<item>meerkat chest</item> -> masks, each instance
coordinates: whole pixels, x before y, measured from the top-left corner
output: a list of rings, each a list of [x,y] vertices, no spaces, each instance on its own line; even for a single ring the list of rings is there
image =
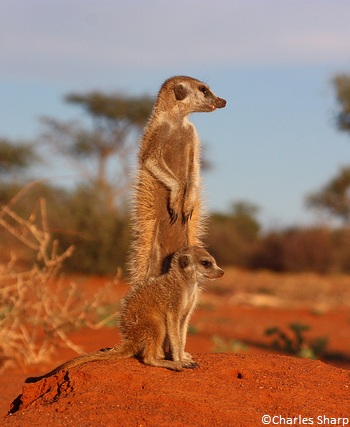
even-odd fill
[[[192,124],[188,122],[186,125],[180,126],[174,126],[169,129],[169,134],[162,145],[162,157],[168,166],[170,166],[173,172],[177,175],[182,176],[188,168],[191,163],[195,160],[195,154],[197,151],[198,140],[196,132]]]
[[[199,293],[198,289],[198,285],[196,282],[192,287],[188,288],[183,294],[182,299],[182,303],[183,311],[186,312],[190,311],[196,304],[198,299],[198,293]]]

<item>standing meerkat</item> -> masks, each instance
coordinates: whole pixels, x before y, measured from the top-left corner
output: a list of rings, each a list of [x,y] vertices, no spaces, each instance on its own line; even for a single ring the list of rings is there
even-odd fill
[[[202,283],[206,280],[219,278],[225,273],[218,267],[214,258],[205,250],[199,247],[190,247],[178,250],[172,259],[169,271],[162,276],[149,278],[131,289],[123,300],[120,316],[120,329],[122,336],[122,343],[114,348],[101,350],[97,352],[80,356],[67,362],[41,377],[28,378],[25,382],[34,382],[52,375],[61,370],[71,368],[88,362],[106,360],[112,360],[137,356],[141,357],[144,363],[151,366],[162,367],[176,371],[180,371],[184,368],[194,368],[196,364],[190,354],[185,352],[185,347],[189,320],[197,303]],[[164,348],[166,341],[170,344],[171,360],[165,360]]]
[[[148,124],[141,139],[138,160],[138,171],[134,192],[131,224],[133,236],[129,260],[130,282],[135,283],[153,276],[158,276],[166,272],[169,268],[171,257],[180,247],[201,245],[201,238],[204,232],[203,216],[200,211],[200,164],[199,141],[195,127],[188,121],[188,115],[195,112],[209,112],[225,107],[226,101],[216,96],[205,83],[191,77],[177,76],[165,81],[160,90]]]

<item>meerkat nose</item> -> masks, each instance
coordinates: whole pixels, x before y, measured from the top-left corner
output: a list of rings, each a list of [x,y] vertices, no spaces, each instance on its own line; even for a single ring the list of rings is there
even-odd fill
[[[219,277],[222,277],[224,275],[224,271],[221,269],[219,269],[218,274]]]
[[[219,97],[217,97],[217,99],[215,101],[215,107],[220,108],[224,108],[226,105],[226,100]]]

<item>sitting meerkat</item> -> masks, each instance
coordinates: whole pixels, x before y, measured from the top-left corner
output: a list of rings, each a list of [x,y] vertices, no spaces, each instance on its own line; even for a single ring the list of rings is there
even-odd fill
[[[179,250],[173,255],[169,272],[161,276],[149,278],[131,289],[123,300],[120,315],[120,330],[123,338],[121,344],[115,347],[80,356],[61,365],[50,372],[40,377],[27,378],[26,382],[34,382],[52,375],[61,370],[71,368],[88,362],[133,357],[140,357],[146,365],[161,367],[176,371],[181,371],[185,368],[194,368],[196,364],[190,354],[185,352],[185,347],[189,320],[197,303],[202,283],[208,279],[215,279],[220,277],[225,273],[217,265],[215,260],[207,251],[200,247],[187,247]],[[165,342],[170,344],[171,360],[166,360],[164,350]]]

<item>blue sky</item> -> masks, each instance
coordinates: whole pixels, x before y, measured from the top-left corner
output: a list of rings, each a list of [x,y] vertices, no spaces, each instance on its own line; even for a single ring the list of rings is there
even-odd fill
[[[79,109],[63,103],[63,96],[71,91],[88,91],[94,89],[115,92],[155,95],[164,79],[177,74],[189,75],[206,81],[217,95],[227,100],[227,108],[208,114],[199,114],[191,116],[215,168],[202,175],[207,206],[212,210],[227,210],[235,200],[248,200],[260,207],[259,219],[267,228],[289,225],[311,223],[317,217],[304,208],[305,195],[318,189],[334,175],[340,167],[350,163],[350,135],[338,132],[334,125],[336,102],[330,78],[337,73],[350,73],[350,2],[346,0],[181,0],[174,1],[148,0],[62,0],[58,1],[36,0],[0,0],[0,136],[12,138],[34,138],[40,131],[39,117],[46,115],[66,120],[79,117]],[[68,173],[54,169],[45,171],[54,180],[56,174]]]

